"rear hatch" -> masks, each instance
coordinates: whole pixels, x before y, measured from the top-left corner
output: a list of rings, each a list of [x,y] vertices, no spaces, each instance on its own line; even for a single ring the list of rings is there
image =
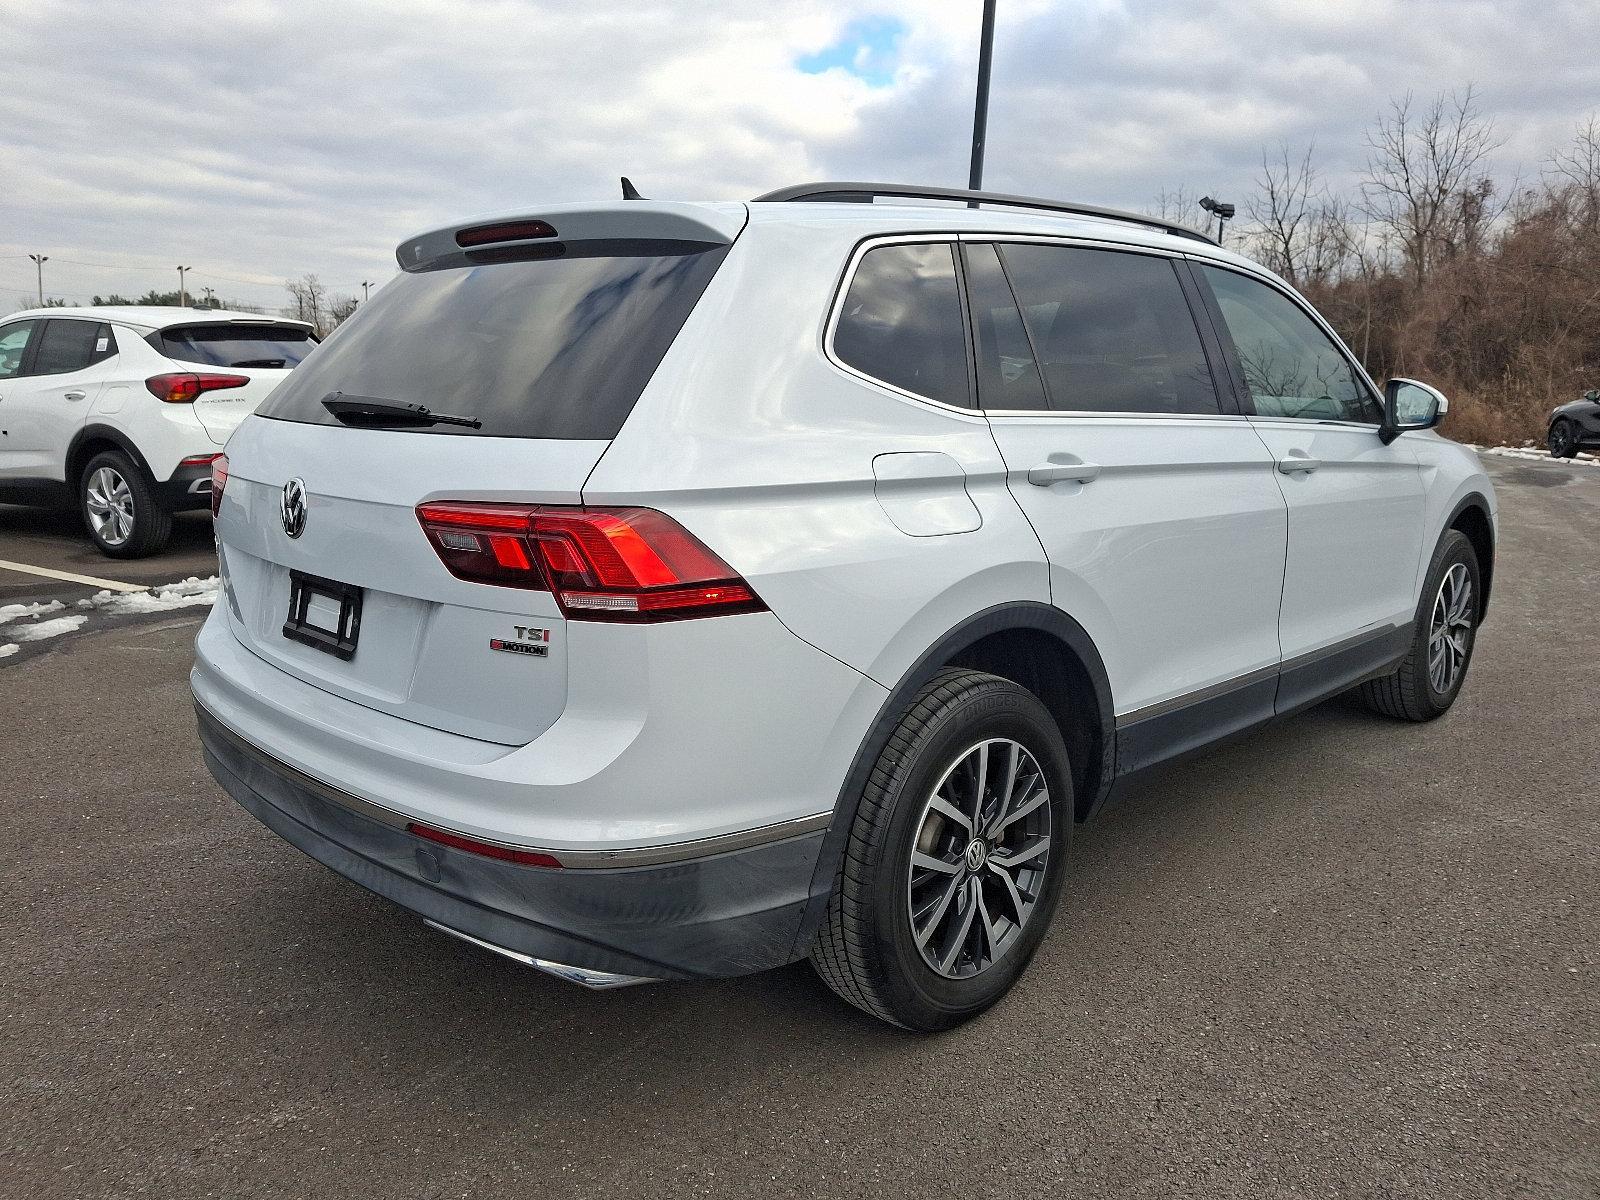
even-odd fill
[[[217,527],[228,617],[235,636],[258,656],[325,692],[434,728],[508,745],[526,744],[554,723],[565,706],[570,664],[563,609],[546,585],[473,578],[471,553],[447,566],[438,531],[425,532],[417,507],[432,503],[578,506],[585,481],[667,351],[741,226],[743,216],[712,210],[686,238],[681,219],[661,238],[662,212],[690,206],[640,205],[638,236],[617,235],[615,214],[560,211],[545,218],[565,234],[600,228],[609,236],[485,244],[482,249],[422,253],[299,367],[231,441]],[[493,570],[502,552],[485,536],[475,556]]]
[[[318,343],[310,327],[298,322],[229,319],[203,321],[168,327],[150,334],[148,340],[155,349],[176,364],[202,374],[228,376],[245,381],[234,387],[208,387],[194,399],[192,408],[211,441],[220,446]]]

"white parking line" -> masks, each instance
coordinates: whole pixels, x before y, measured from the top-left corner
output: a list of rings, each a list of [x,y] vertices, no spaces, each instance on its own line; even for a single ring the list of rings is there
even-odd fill
[[[7,570],[49,578],[125,593],[142,592],[149,590],[147,586],[60,571],[52,569],[4,560],[0,560],[0,569]]]

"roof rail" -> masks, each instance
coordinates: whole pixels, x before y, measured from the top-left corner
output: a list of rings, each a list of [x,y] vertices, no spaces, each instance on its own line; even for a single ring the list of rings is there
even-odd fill
[[[1155,217],[1119,210],[1084,204],[1008,194],[964,189],[856,182],[817,182],[786,187],[755,197],[753,202],[821,202],[838,201],[871,203],[876,197],[963,201],[974,207],[983,204],[1032,209],[1133,223],[1213,245],[1219,244],[1210,237],[1186,226]]]

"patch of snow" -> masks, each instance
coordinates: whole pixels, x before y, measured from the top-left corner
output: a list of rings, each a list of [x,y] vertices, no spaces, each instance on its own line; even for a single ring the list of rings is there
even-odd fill
[[[0,625],[26,618],[35,617],[41,614],[60,610],[65,607],[59,600],[53,600],[46,603],[0,605]]]
[[[80,612],[47,620],[37,620],[40,615],[65,609],[60,600],[41,604],[17,604],[0,607],[0,623],[8,642],[0,647],[0,660],[16,653],[20,648],[17,643],[36,642],[76,632],[97,616],[116,617],[161,613],[214,604],[219,593],[219,579],[214,576],[206,578],[190,577],[180,582],[131,593],[114,593],[106,589],[75,603]]]
[[[217,598],[219,582],[216,576],[206,578],[190,577],[179,583],[165,585],[143,592],[115,594],[109,591],[100,591],[90,598],[78,601],[78,607],[112,616],[158,613],[191,607],[212,605]]]
[[[15,627],[9,630],[7,636],[14,638],[19,642],[29,642],[40,641],[77,631],[89,618],[87,614],[75,614]]]
[[[1585,452],[1581,452],[1571,459],[1561,460],[1554,460],[1547,450],[1530,444],[1519,447],[1505,446],[1491,447],[1471,446],[1477,453],[1531,461],[1553,461],[1564,462],[1575,465],[1587,465],[1600,466],[1600,455]]]

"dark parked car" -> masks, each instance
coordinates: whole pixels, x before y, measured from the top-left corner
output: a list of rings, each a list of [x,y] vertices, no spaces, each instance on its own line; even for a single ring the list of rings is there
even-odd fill
[[[1547,445],[1552,456],[1558,458],[1571,458],[1581,449],[1600,450],[1600,390],[1589,390],[1582,398],[1556,408],[1551,415],[1547,436]]]

